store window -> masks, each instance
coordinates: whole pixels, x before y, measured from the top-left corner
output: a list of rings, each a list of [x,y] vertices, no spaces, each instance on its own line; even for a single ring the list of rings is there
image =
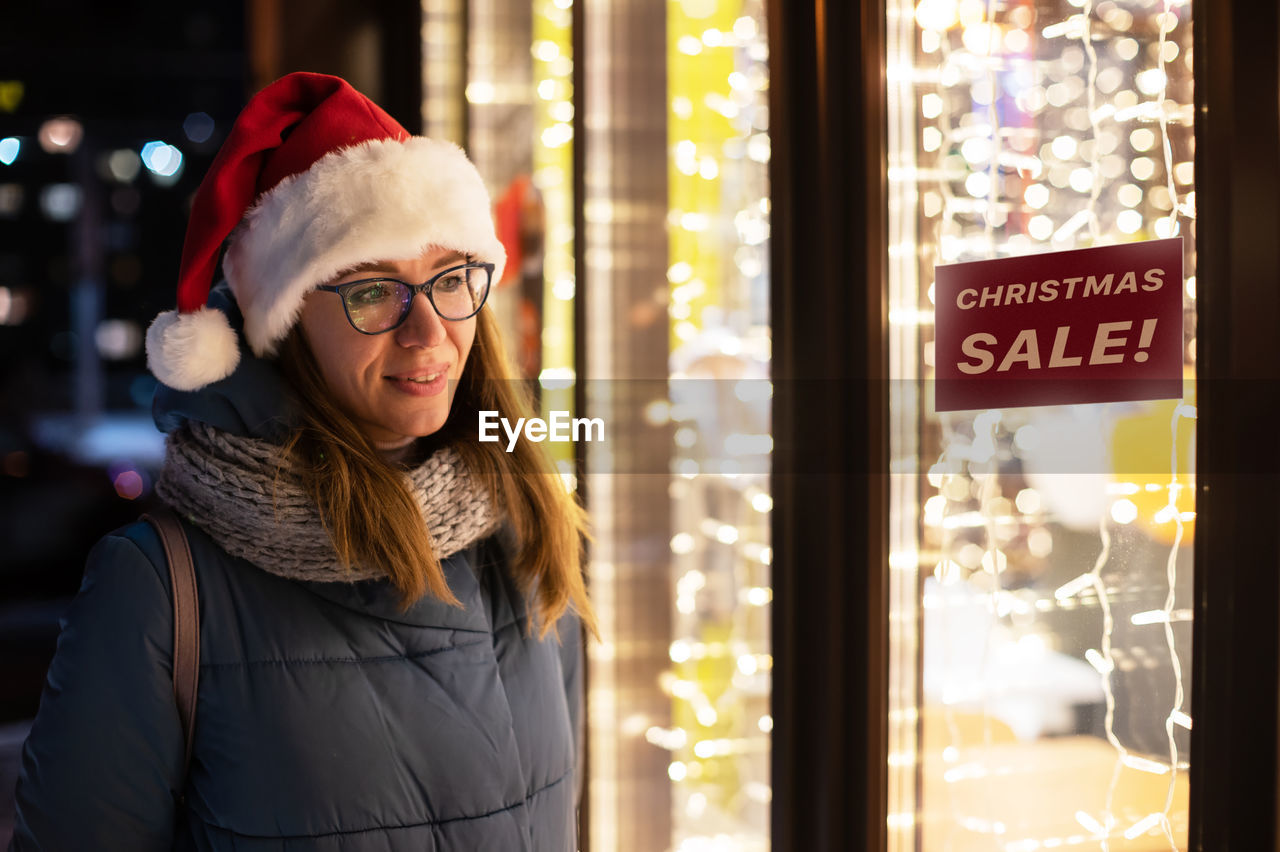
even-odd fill
[[[590,649],[589,841],[591,850],[764,850],[769,848],[770,649],[770,485],[768,258],[768,56],[762,3],[757,0],[674,0],[665,4],[594,2],[584,8],[585,158],[584,178],[587,411],[615,429],[607,446],[588,446],[586,496],[598,536],[592,548],[591,591],[601,614],[603,641]]]
[[[1034,852],[1041,849],[1172,850],[1187,848],[1194,503],[1195,217],[1191,5],[1173,0],[926,1],[891,2],[887,5],[890,205],[891,459],[890,850]],[[934,267],[941,264],[1169,237],[1182,238],[1185,393],[1177,400],[938,413],[933,410]]]
[[[462,144],[485,179],[492,197],[498,234],[507,252],[507,266],[490,305],[503,329],[518,376],[530,382],[544,420],[557,410],[573,415],[574,349],[574,115],[572,2],[560,0],[422,0],[424,127],[427,135]],[[573,486],[573,445],[553,442],[548,446],[562,475]]]
[[[589,643],[587,765],[583,847],[595,850],[763,850],[769,848],[770,756],[770,438],[768,53],[762,0],[673,0],[667,3],[572,0],[422,0],[425,132],[463,144],[489,185],[509,263],[493,304],[521,376],[532,383],[544,414],[561,410],[605,422],[604,442],[551,445],[565,482],[581,494],[592,518],[589,583],[601,624],[601,641]],[[581,482],[575,476],[577,458],[585,460]]]

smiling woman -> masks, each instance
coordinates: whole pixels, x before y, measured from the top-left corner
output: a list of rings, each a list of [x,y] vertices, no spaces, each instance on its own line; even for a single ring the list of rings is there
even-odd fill
[[[180,514],[194,564],[200,606],[198,719],[187,742],[173,690],[175,631],[165,553],[151,526],[139,522],[105,537],[90,556],[82,588],[67,617],[40,710],[24,751],[14,849],[240,848],[247,837],[297,849],[345,848],[574,850],[580,774],[582,627],[595,628],[579,565],[585,516],[535,443],[522,442],[511,452],[478,440],[474,425],[481,410],[518,422],[533,413],[514,383],[486,297],[505,261],[480,175],[457,147],[410,134],[338,77],[292,73],[256,95],[238,120],[195,198],[179,279],[178,310],[158,317],[147,338],[149,366],[161,382],[153,410],[168,436],[165,466],[155,492]],[[227,284],[209,287],[222,241]]]

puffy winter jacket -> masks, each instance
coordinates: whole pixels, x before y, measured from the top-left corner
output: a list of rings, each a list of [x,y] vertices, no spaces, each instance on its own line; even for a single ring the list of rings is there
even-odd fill
[[[23,753],[13,850],[365,850],[481,850],[559,852],[576,849],[577,758],[581,732],[581,648],[577,621],[562,618],[557,639],[539,640],[527,630],[528,610],[508,571],[511,542],[500,533],[444,560],[445,577],[464,607],[458,610],[427,597],[402,614],[389,582],[319,583],[283,579],[227,554],[195,526],[186,524],[196,569],[201,615],[200,677],[191,770],[183,779],[183,739],[172,689],[173,618],[168,571],[158,537],[148,524],[137,523],[104,537],[89,556],[82,587],[66,615],[38,715]],[[263,363],[250,360],[235,375],[199,396],[162,391],[157,400],[157,422],[169,427],[191,416],[245,434],[265,434],[272,405],[262,395],[280,390]]]

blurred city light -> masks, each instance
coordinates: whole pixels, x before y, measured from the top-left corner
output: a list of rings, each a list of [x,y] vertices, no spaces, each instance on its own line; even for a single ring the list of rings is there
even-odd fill
[[[161,177],[175,177],[182,166],[183,156],[179,149],[162,141],[152,141],[145,144],[141,151],[141,158],[144,165],[154,174]]]
[[[83,136],[83,127],[79,121],[66,117],[60,117],[45,121],[38,132],[38,136],[41,147],[48,153],[72,153],[77,149]]]
[[[21,291],[14,291],[7,287],[0,287],[0,325],[19,325],[27,316],[29,303],[27,295]]]
[[[22,185],[15,183],[0,184],[0,216],[13,217],[20,211],[24,198],[24,193]]]
[[[109,155],[107,161],[108,170],[115,180],[125,183],[133,181],[137,176],[140,170],[141,162],[137,153],[129,149],[118,149]]]
[[[75,218],[81,206],[82,194],[81,188],[73,184],[63,183],[47,185],[41,192],[40,199],[40,206],[46,217],[54,221],[67,222]]]
[[[11,165],[16,159],[20,151],[21,143],[17,137],[7,137],[0,140],[0,164],[7,165]]]
[[[117,475],[114,479],[113,484],[118,495],[124,499],[134,500],[143,495],[145,488],[145,482],[141,474],[135,470],[127,470]]]
[[[21,81],[13,80],[0,81],[0,112],[12,113],[16,111],[23,97],[24,91],[24,85]]]
[[[135,500],[149,492],[151,483],[150,478],[134,461],[125,459],[118,459],[111,462],[108,467],[107,473],[119,497],[129,500]]]
[[[141,351],[143,338],[142,330],[138,324],[130,320],[110,319],[101,322],[95,332],[95,344],[102,357],[109,360],[123,360],[133,357]]]
[[[184,121],[183,128],[185,134],[189,140],[197,144],[207,141],[212,135],[215,129],[215,124],[213,120],[206,112],[195,112],[188,115]]]
[[[79,463],[105,467],[121,459],[129,459],[128,467],[140,470],[158,470],[163,463],[165,448],[165,436],[157,430],[149,411],[105,414],[86,427],[74,414],[35,415],[32,420],[30,434],[37,445],[47,451],[66,455]],[[111,473],[112,480],[126,468],[122,466]]]

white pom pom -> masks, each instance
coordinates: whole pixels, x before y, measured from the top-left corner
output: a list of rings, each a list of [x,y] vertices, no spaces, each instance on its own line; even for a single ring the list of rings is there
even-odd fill
[[[236,335],[222,311],[205,306],[193,313],[165,312],[156,317],[146,333],[147,366],[159,381],[176,390],[193,391],[231,375],[238,364],[240,353]]]

